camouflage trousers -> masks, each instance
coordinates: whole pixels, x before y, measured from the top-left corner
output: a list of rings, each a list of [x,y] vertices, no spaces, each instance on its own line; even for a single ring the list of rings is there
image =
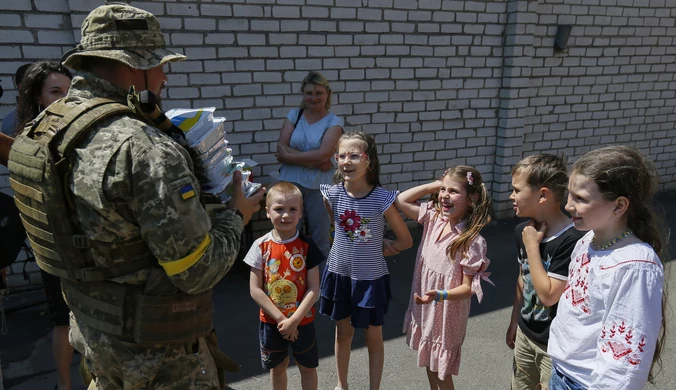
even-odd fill
[[[219,389],[219,373],[204,336],[190,343],[171,344],[141,345],[124,342],[77,322],[71,312],[69,339],[74,348],[79,351],[86,362],[87,368],[95,378],[89,386],[89,390],[134,389],[162,390],[167,389],[184,389],[188,390]]]

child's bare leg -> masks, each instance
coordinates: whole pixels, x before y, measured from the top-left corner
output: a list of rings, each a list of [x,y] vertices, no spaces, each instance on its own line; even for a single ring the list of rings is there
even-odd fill
[[[65,326],[55,326],[53,331],[52,340],[52,346],[53,354],[57,370],[58,384],[58,389],[71,389],[71,385],[70,368],[73,357],[74,348],[69,344],[69,328],[66,324]]]
[[[450,374],[445,377],[443,381],[437,378],[437,381],[439,390],[455,390],[452,375],[451,376]]]
[[[379,390],[382,377],[384,362],[384,347],[382,335],[382,326],[369,326],[365,331],[365,342],[368,350],[369,358],[369,370],[370,390]]]
[[[302,390],[318,390],[318,379],[317,372],[316,368],[309,368],[302,365],[296,362],[300,372],[301,378]]]
[[[286,390],[288,381],[287,375],[286,371],[289,363],[289,358],[287,357],[278,365],[270,370],[270,375],[272,387],[273,390]]]
[[[431,390],[438,390],[439,388],[437,382],[438,378],[437,377],[437,373],[432,371],[431,371],[429,367],[426,367],[426,372],[430,387]]]
[[[348,388],[348,373],[352,339],[354,334],[354,329],[350,323],[350,317],[336,322],[335,354],[338,380],[338,387],[347,390]]]

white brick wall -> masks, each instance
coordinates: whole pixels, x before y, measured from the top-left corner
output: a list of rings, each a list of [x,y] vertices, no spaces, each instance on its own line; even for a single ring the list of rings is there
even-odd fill
[[[15,71],[22,64],[42,59],[57,59],[74,46],[76,42],[71,29],[71,17],[69,1],[65,0],[14,0],[0,2],[0,82],[4,90],[4,94],[0,100],[0,117],[3,118],[15,107],[17,92],[14,80]],[[22,272],[25,261],[25,255],[22,251],[18,259],[8,270],[7,282],[10,287],[28,284],[39,284],[41,280],[36,263],[25,264],[29,280],[25,282]],[[7,171],[4,166],[0,166],[0,191],[11,193],[7,177]],[[71,1],[71,3],[84,3],[81,1]]]
[[[260,161],[253,174],[262,181],[278,167],[273,156],[279,129],[288,110],[300,101],[300,81],[312,68],[323,72],[335,91],[333,111],[345,119],[347,130],[363,130],[374,134],[379,146],[382,180],[386,187],[404,189],[434,177],[451,164],[474,164],[484,175],[492,192],[497,217],[511,215],[508,199],[511,166],[523,156],[538,152],[565,153],[571,162],[596,145],[623,143],[635,145],[657,162],[663,189],[676,189],[675,71],[676,3],[667,1],[611,0],[301,0],[156,0],[130,2],[158,15],[170,47],[187,55],[190,60],[168,66],[169,83],[165,98],[165,107],[214,105],[227,119],[227,136],[236,154]],[[57,58],[79,40],[79,27],[86,14],[104,0],[12,0],[0,4],[0,80],[6,92],[0,103],[0,117],[12,109],[16,95],[12,76],[18,65],[44,57]],[[573,24],[568,53],[555,53],[552,48],[557,24]],[[265,221],[255,221],[254,229],[268,228]],[[7,187],[6,176],[0,175],[0,188]]]
[[[418,173],[409,171],[401,178],[402,163],[420,160],[443,159],[434,166],[438,171],[455,161],[464,163],[466,154],[486,165],[489,177],[493,158],[490,147],[478,150],[478,145],[493,145],[488,138],[460,153],[445,153],[443,143],[435,142],[434,130],[439,129],[439,139],[444,139],[443,130],[467,127],[463,120],[472,120],[476,126],[486,126],[494,134],[497,121],[493,118],[500,84],[501,40],[480,40],[485,29],[483,25],[458,35],[457,47],[450,47],[450,35],[439,35],[443,28],[451,31],[455,14],[441,10],[442,2],[424,2],[418,11],[407,2],[370,1],[364,6],[361,1],[340,2],[336,7],[332,1],[288,2],[283,4],[255,1],[233,2],[200,6],[200,19],[209,19],[218,12],[218,27],[203,33],[186,28],[187,13],[196,19],[195,10],[188,2],[166,5],[163,16],[184,19],[177,31],[167,30],[171,45],[188,51],[190,44],[198,44],[203,51],[212,45],[222,60],[186,68],[182,63],[169,67],[179,80],[189,79],[191,83],[168,88],[167,106],[184,105],[186,99],[211,98],[229,119],[229,138],[234,143],[255,141],[254,145],[244,145],[235,151],[260,159],[275,148],[276,134],[288,109],[298,103],[298,85],[308,70],[319,69],[329,78],[336,93],[334,111],[345,117],[349,130],[363,129],[379,135],[383,148],[382,162],[396,167],[383,170],[383,182],[393,186],[432,178],[435,173],[420,163]],[[424,143],[401,150],[411,139],[393,143],[391,137],[399,133],[410,133],[416,131],[434,131],[426,155],[414,156],[413,151],[422,151]],[[194,71],[203,72],[201,79],[218,72],[227,88],[219,100],[219,87],[203,87],[187,74]],[[451,76],[447,63],[458,55],[458,50],[462,52],[469,67]],[[477,60],[486,68],[487,56],[490,61],[488,72],[479,72],[464,86],[462,78],[470,76]],[[259,176],[277,168],[273,158],[263,158],[263,164],[254,173]],[[482,3],[460,16],[478,20],[474,8],[484,10],[487,4]],[[505,7],[493,7],[493,21],[497,26]],[[439,76],[458,81],[454,87],[443,86]],[[412,33],[421,22],[430,33]],[[226,72],[215,68],[221,62],[228,63]],[[494,27],[489,33],[498,38],[501,30]],[[259,131],[270,135],[261,138],[252,134]],[[200,34],[207,37],[203,40],[185,34]],[[207,38],[218,35],[227,35],[224,40]],[[462,102],[450,102],[461,94]],[[407,102],[393,106],[392,101]],[[277,99],[261,99],[274,97],[284,95]]]
[[[580,6],[567,1],[548,0],[539,3],[534,27],[530,85],[535,91],[527,106],[535,110],[524,129],[523,154],[530,154],[538,152],[563,153],[573,161],[586,152],[601,145],[618,144],[633,144],[655,162],[661,180],[660,189],[676,189],[676,131],[674,125],[676,118],[675,66],[676,54],[673,43],[676,33],[676,3],[669,1],[624,1],[584,0]],[[557,23],[573,25],[568,53],[555,53],[552,48]]]

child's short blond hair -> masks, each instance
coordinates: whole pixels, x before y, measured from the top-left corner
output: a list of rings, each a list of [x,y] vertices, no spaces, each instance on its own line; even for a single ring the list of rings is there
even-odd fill
[[[527,184],[532,187],[538,189],[544,187],[548,188],[553,193],[557,200],[563,200],[568,183],[568,173],[566,163],[564,158],[550,154],[537,154],[526,157],[521,160],[512,168],[511,175],[524,175]]]
[[[289,196],[298,197],[301,207],[303,203],[303,199],[301,191],[293,184],[289,182],[281,181],[272,186],[267,192],[266,199],[266,207],[269,207],[273,199],[278,196]]]

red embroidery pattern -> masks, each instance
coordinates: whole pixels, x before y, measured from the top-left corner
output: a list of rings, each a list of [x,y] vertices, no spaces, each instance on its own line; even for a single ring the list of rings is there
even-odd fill
[[[614,268],[623,264],[630,263],[647,263],[652,264],[659,267],[659,266],[656,262],[648,260],[627,260],[625,261],[619,262],[615,264],[608,266],[600,266],[600,269],[604,271],[607,270]]]
[[[573,265],[569,277],[569,282],[564,291],[566,299],[570,300],[571,304],[575,307],[579,307],[584,313],[591,314],[590,301],[588,294],[589,285],[588,282],[589,266],[591,261],[587,252],[577,257],[573,260]]]
[[[636,339],[634,330],[625,323],[624,319],[620,324],[612,323],[612,326],[608,329],[604,326],[601,331],[601,351],[604,353],[610,353],[615,360],[625,359],[630,365],[639,365],[645,351],[645,336],[642,335],[640,340],[636,347],[632,346]]]

